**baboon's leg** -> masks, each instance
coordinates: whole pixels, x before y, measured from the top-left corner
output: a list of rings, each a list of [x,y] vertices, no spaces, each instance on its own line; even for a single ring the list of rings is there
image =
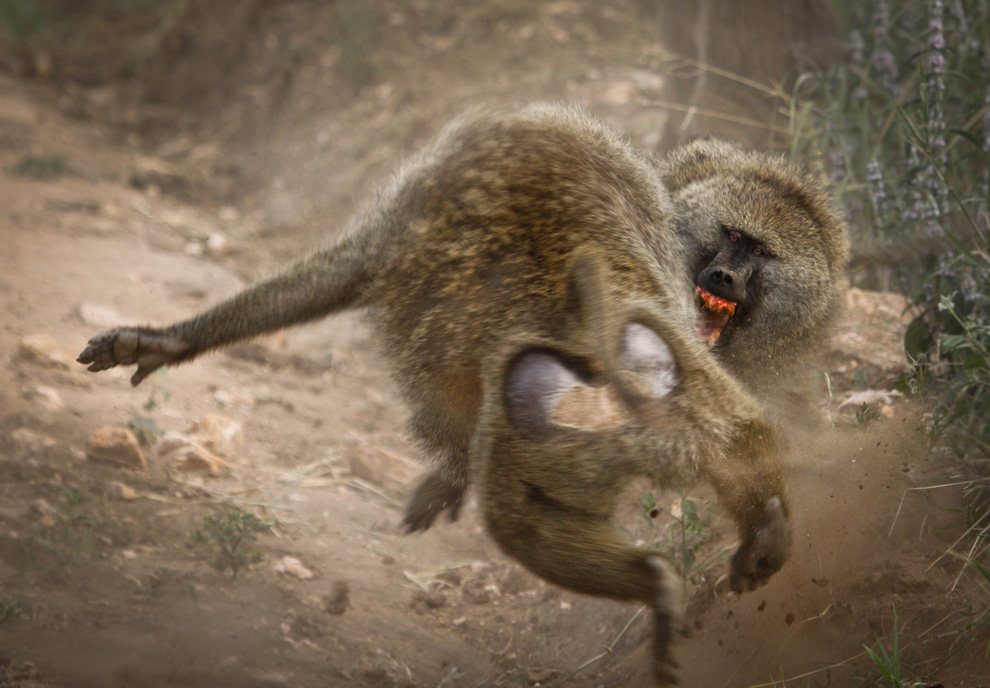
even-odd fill
[[[612,526],[598,515],[586,513],[556,501],[534,486],[521,487],[527,492],[524,502],[513,509],[497,509],[486,514],[489,529],[503,550],[518,560],[533,572],[548,581],[579,593],[623,600],[637,600],[646,603],[653,612],[655,627],[655,671],[658,682],[664,684],[677,682],[672,671],[677,667],[669,652],[674,630],[681,620],[683,600],[682,581],[668,561],[652,552],[631,547]]]

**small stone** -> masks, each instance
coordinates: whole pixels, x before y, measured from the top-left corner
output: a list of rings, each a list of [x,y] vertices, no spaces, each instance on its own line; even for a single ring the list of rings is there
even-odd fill
[[[298,558],[289,556],[284,556],[275,564],[274,569],[279,573],[291,576],[301,580],[307,580],[314,577],[313,572],[304,566]]]
[[[110,499],[117,500],[131,501],[138,498],[138,493],[131,487],[119,481],[114,481],[109,486],[107,494]]]
[[[435,609],[443,607],[447,601],[446,596],[440,589],[426,593],[424,600],[426,606],[431,609]]]
[[[189,431],[191,438],[211,452],[225,459],[235,459],[243,445],[243,426],[240,422],[220,414],[207,414],[191,425]]]
[[[175,469],[182,472],[204,472],[212,476],[226,475],[232,472],[232,467],[230,463],[202,447],[195,444],[190,444],[182,447],[173,452],[171,458],[171,466]]]
[[[58,445],[57,441],[50,437],[30,430],[26,428],[19,428],[11,433],[11,438],[21,452],[31,454],[41,453]]]
[[[224,390],[217,390],[214,394],[214,399],[219,406],[226,407],[249,408],[253,406],[255,402],[254,398],[250,394],[242,393],[234,393]]]
[[[71,358],[62,348],[61,344],[49,335],[41,334],[26,336],[20,341],[16,353],[16,358],[21,361],[41,366],[63,370],[69,370]]]
[[[397,489],[403,489],[414,480],[420,471],[419,467],[409,459],[397,453],[378,446],[362,445],[355,448],[349,457],[349,467],[353,475],[375,485]]]
[[[884,417],[888,419],[892,419],[895,417],[896,413],[893,407],[889,405],[882,405],[880,409],[880,414]]]
[[[42,516],[50,516],[54,517],[58,513],[56,508],[54,507],[43,498],[38,498],[31,503],[30,510],[34,514]]]
[[[220,257],[229,254],[232,250],[232,244],[223,233],[218,232],[214,232],[206,239],[206,249],[213,257]]]
[[[110,306],[89,302],[82,302],[76,306],[76,314],[86,325],[97,328],[108,328],[118,326],[122,324],[123,318],[120,313]]]
[[[489,588],[483,579],[474,579],[469,581],[462,587],[462,594],[464,599],[473,604],[479,605],[489,603],[493,597]]]
[[[332,615],[343,615],[350,606],[349,599],[349,586],[347,581],[339,580],[334,582],[330,593],[327,594],[324,599],[324,608],[326,612]]]
[[[126,427],[114,426],[105,426],[92,433],[86,443],[86,455],[90,460],[129,468],[142,469],[147,468],[147,460],[134,433]]]
[[[51,387],[44,385],[35,385],[27,394],[28,399],[42,408],[47,411],[56,411],[64,408],[65,404],[57,390]]]

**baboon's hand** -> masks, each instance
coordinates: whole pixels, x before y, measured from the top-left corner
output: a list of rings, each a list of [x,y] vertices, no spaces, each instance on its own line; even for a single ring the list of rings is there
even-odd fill
[[[646,560],[654,569],[656,577],[656,590],[653,605],[655,622],[654,635],[654,685],[659,687],[679,684],[675,671],[680,666],[671,656],[670,648],[675,629],[682,624],[684,602],[683,581],[671,564],[659,556],[651,555]]]
[[[790,546],[790,533],[782,499],[776,496],[767,501],[765,507],[766,513],[764,522],[757,530],[746,537],[732,558],[730,572],[730,587],[735,592],[751,591],[764,584],[782,566],[788,555]]]
[[[132,385],[137,385],[152,372],[162,366],[175,361],[190,349],[190,345],[174,336],[166,334],[159,330],[143,327],[126,327],[112,329],[98,335],[89,340],[88,345],[80,354],[76,361],[88,365],[88,371],[97,372],[121,365],[137,364],[137,370],[131,378]]]
[[[464,488],[453,484],[438,472],[432,472],[417,487],[406,509],[402,524],[407,533],[428,529],[438,515],[444,511],[449,510],[448,517],[452,522],[457,520],[463,497]]]

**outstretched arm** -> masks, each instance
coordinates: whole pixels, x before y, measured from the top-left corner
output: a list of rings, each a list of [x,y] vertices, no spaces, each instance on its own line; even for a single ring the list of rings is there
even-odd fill
[[[93,337],[77,359],[94,373],[118,365],[138,365],[130,383],[136,385],[159,367],[187,361],[206,351],[288,326],[305,322],[356,304],[374,273],[359,241],[345,240],[330,248],[316,253],[292,266],[279,275],[249,287],[222,303],[193,318],[164,328],[138,327],[115,328]]]

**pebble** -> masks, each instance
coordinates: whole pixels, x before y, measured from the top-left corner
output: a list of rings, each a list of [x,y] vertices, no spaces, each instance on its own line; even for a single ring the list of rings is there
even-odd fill
[[[147,468],[147,460],[134,433],[129,428],[118,426],[105,426],[92,433],[87,440],[86,447],[86,455],[90,460],[122,467],[141,469]]]

